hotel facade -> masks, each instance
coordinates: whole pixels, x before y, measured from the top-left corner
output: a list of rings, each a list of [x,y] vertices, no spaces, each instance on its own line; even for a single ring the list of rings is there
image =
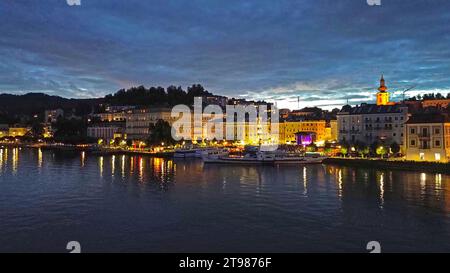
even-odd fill
[[[420,115],[412,116],[406,124],[406,159],[414,161],[424,161],[445,162],[449,162],[450,156],[450,120],[448,115],[434,114],[424,114]]]
[[[380,86],[378,89],[376,104],[368,104],[364,103],[358,106],[353,107],[349,105],[344,106],[341,111],[337,114],[338,134],[338,140],[342,143],[355,143],[360,142],[369,145],[375,142],[390,145],[388,144],[396,143],[400,145],[404,145],[404,130],[405,124],[408,119],[408,107],[402,104],[394,103],[389,100],[389,95],[383,76],[380,81]]]

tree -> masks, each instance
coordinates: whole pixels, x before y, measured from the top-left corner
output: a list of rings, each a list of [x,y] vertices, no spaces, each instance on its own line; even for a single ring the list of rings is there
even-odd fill
[[[376,150],[376,154],[381,156],[382,159],[387,152],[386,148],[383,146],[379,146]]]
[[[56,131],[54,135],[55,140],[59,142],[74,144],[89,143],[95,143],[95,140],[87,137],[87,123],[85,120],[71,119],[67,119],[60,117],[55,124]]]
[[[195,97],[199,97],[213,95],[213,94],[204,89],[203,85],[195,84],[188,88],[188,92],[185,92],[181,87],[169,86],[166,91],[163,87],[153,87],[147,88],[143,86],[133,87],[126,90],[122,89],[113,94],[105,96],[104,101],[105,103],[115,105],[126,105],[149,106],[173,106],[179,104],[192,104]]]
[[[44,134],[45,130],[44,131],[44,126],[40,123],[36,121],[34,122],[33,123],[31,129],[31,135],[36,138],[42,138]]]
[[[370,147],[370,151],[372,154],[376,154],[377,149],[380,145],[378,141],[374,141],[370,146],[369,149]]]
[[[362,152],[367,146],[364,142],[358,141],[356,141],[353,146],[357,153],[361,155],[363,157],[364,157]]]
[[[317,146],[313,143],[312,143],[306,147],[307,152],[316,152],[317,150]]]
[[[122,144],[123,139],[121,137],[117,137],[115,138],[114,139],[114,146],[121,146]]]
[[[369,153],[370,155],[370,148],[367,146],[362,146],[364,147],[360,147],[358,150],[359,155],[360,154],[362,158],[365,158]]]
[[[326,154],[328,155],[332,153],[333,149],[332,150],[332,145],[329,141],[325,141],[324,148],[325,155]]]
[[[186,92],[179,86],[177,87],[173,86],[169,86],[167,89],[167,98],[168,100],[172,105],[185,104]]]
[[[158,120],[155,124],[151,124],[150,127],[150,136],[148,140],[149,144],[162,144],[160,143],[168,144],[170,145],[175,143],[174,139],[172,138],[171,131],[171,127],[169,123],[163,120]]]
[[[348,154],[349,150],[349,145],[345,140],[341,142],[340,145],[341,146],[340,150],[341,154],[345,157]]]
[[[390,145],[390,148],[392,152],[392,153],[397,154],[400,152],[400,145],[398,143],[394,142]]]

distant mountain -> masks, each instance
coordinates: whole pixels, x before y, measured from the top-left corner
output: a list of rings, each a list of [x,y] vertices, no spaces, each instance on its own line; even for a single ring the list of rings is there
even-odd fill
[[[97,107],[97,105],[103,102],[104,98],[86,99],[69,99],[57,96],[53,96],[42,93],[29,93],[22,95],[4,94],[0,94],[0,123],[20,122],[25,117],[31,117],[35,115],[42,117],[45,110],[55,109],[60,108],[66,111],[73,111],[74,114],[81,115],[87,114],[92,111],[93,107]]]

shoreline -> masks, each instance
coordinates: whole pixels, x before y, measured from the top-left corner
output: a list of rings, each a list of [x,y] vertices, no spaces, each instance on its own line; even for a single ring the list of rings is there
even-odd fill
[[[160,152],[137,151],[129,150],[118,149],[100,148],[93,148],[92,146],[62,145],[54,145],[40,144],[32,143],[34,144],[22,143],[0,143],[0,147],[23,148],[39,149],[55,151],[60,152],[85,152],[90,154],[99,156],[116,155],[144,155],[154,157],[158,157],[162,158],[173,157],[174,151]]]
[[[450,163],[422,162],[399,160],[395,161],[391,160],[378,159],[344,158],[330,157],[323,160],[322,164],[326,164],[373,169],[376,168],[384,170],[395,170],[421,172],[432,173],[450,174]],[[160,152],[137,151],[117,149],[100,148],[96,149],[92,149],[92,147],[80,147],[75,145],[71,146],[65,145],[27,144],[21,143],[0,143],[0,146],[7,147],[15,147],[41,149],[65,152],[86,152],[90,154],[98,156],[121,155],[139,155],[163,158],[173,158],[174,151]]]
[[[435,173],[450,174],[450,163],[425,162],[407,161],[393,161],[378,159],[365,159],[343,158],[328,158],[323,161],[324,164],[342,165],[343,166],[356,167],[369,168],[373,169],[375,168],[385,170],[393,170],[410,171],[430,173]]]

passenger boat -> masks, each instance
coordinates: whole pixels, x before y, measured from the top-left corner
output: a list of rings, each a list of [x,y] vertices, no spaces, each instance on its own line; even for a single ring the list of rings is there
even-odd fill
[[[315,164],[322,163],[325,157],[315,156],[302,156],[293,154],[289,154],[284,152],[279,151],[273,152],[268,152],[260,151],[255,153],[248,153],[243,156],[221,155],[208,155],[203,157],[204,163],[211,163],[234,164],[272,164],[276,165],[283,164]]]
[[[281,153],[277,153],[275,156],[274,164],[315,164],[322,163],[325,158],[326,157],[324,157],[317,153],[307,153],[304,155],[293,154],[282,152]]]
[[[317,158],[311,157],[300,156],[296,157],[291,157],[287,156],[289,157],[276,157],[274,161],[274,164],[318,164],[323,162],[324,158],[322,157]]]
[[[175,150],[173,157],[176,158],[192,158],[196,157],[196,155],[197,149],[177,149],[179,150]]]
[[[203,149],[197,149],[196,152],[195,157],[200,158],[204,158],[205,156],[209,156],[228,155],[228,150],[223,148],[205,148]]]
[[[267,155],[263,153],[259,153],[255,154],[248,153],[243,156],[227,155],[211,154],[207,156],[204,156],[203,159],[204,163],[216,163],[237,164],[254,164],[273,163],[273,157],[271,156],[267,156]]]

